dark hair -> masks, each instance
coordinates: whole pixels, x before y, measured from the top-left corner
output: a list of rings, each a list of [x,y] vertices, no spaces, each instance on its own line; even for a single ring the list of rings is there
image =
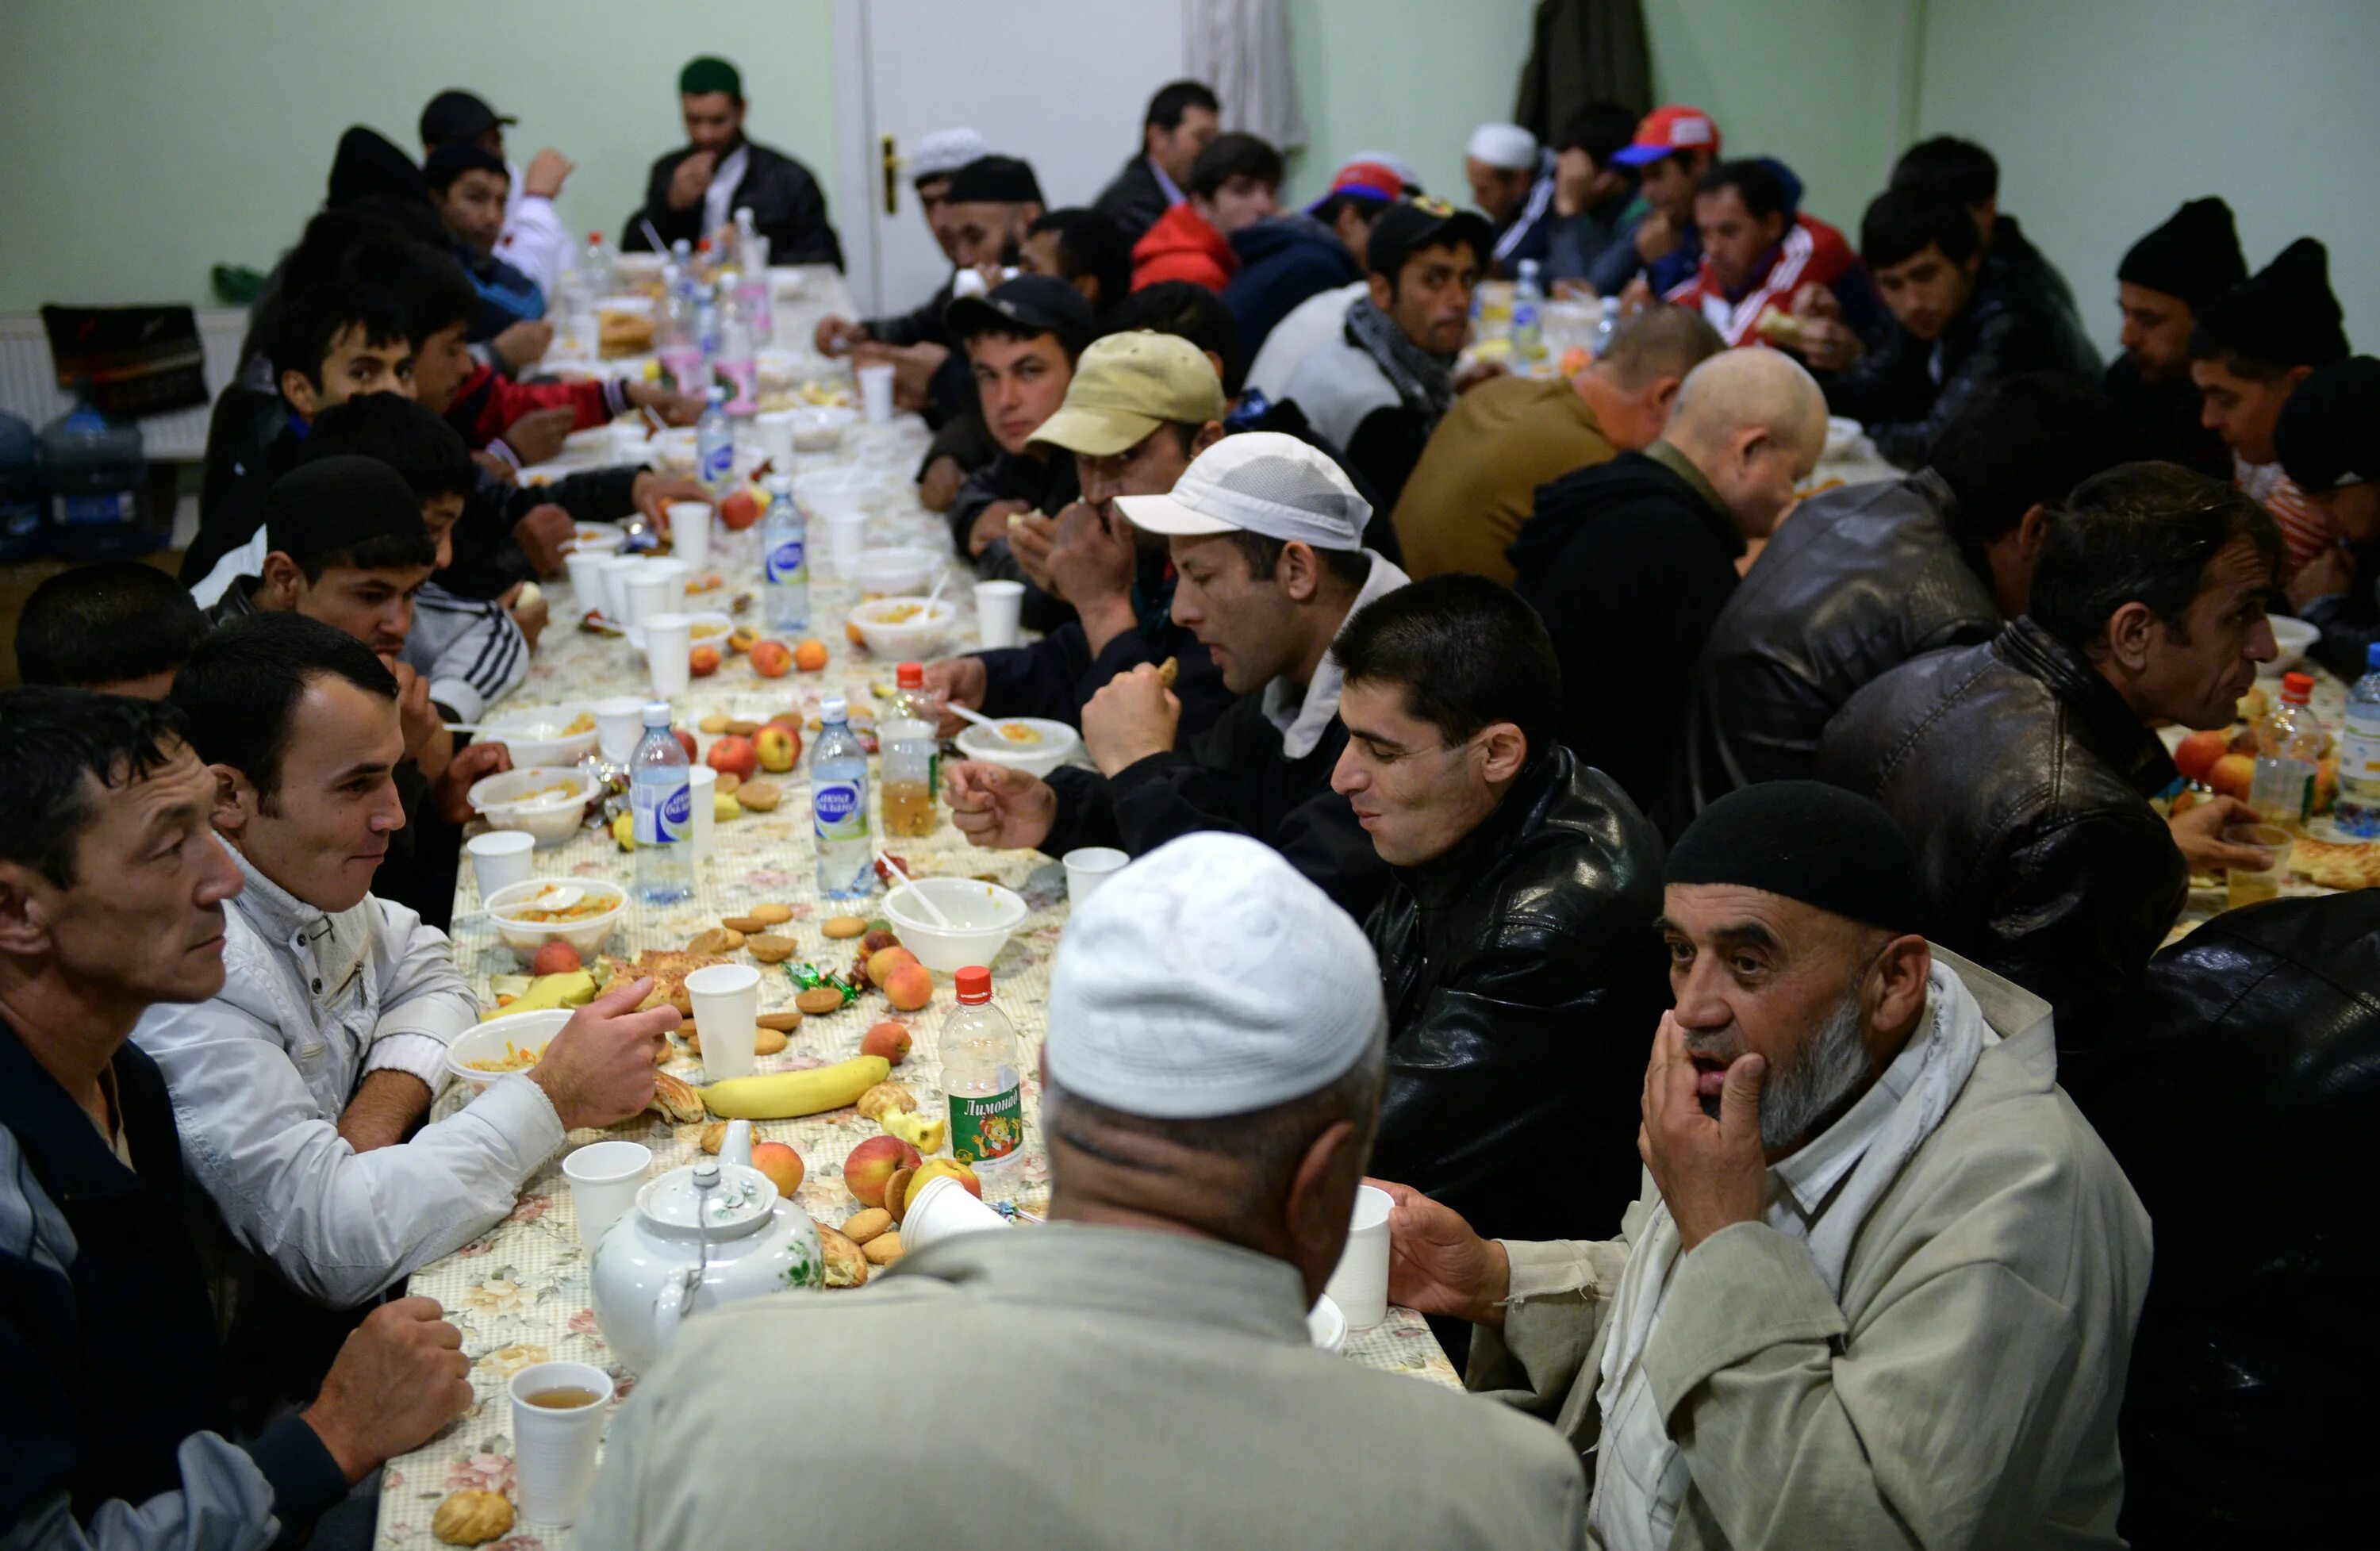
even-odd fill
[[[1133,266],[1132,245],[1114,220],[1098,210],[1077,207],[1045,212],[1029,225],[1027,234],[1056,233],[1060,274],[1070,282],[1088,274],[1098,285],[1098,308],[1103,312],[1115,307],[1129,292]]]
[[[1237,397],[1244,382],[1245,365],[1241,357],[1237,321],[1219,295],[1191,281],[1167,281],[1148,285],[1132,292],[1102,316],[1102,336],[1145,330],[1182,338],[1222,361],[1222,382],[1226,399]]]
[[[2031,507],[2061,503],[2085,479],[2143,455],[2138,434],[2120,408],[2099,389],[2058,372],[2035,371],[2009,376],[1986,386],[1943,428],[1928,449],[1927,465],[1949,486],[1954,501],[1946,519],[1951,534],[1973,560],[1981,547],[2014,529]]]
[[[2032,577],[2028,615],[2051,636],[2088,657],[2101,652],[2108,619],[2127,602],[2143,602],[2177,635],[2183,630],[2189,608],[2201,590],[2206,565],[2221,550],[2245,539],[2277,576],[2283,554],[2278,528],[2261,505],[2233,487],[2168,463],[2137,462],[2119,466],[2084,481],[2050,515],[2045,540]]]
[[[479,486],[480,474],[462,436],[442,417],[419,403],[395,394],[363,394],[323,411],[311,425],[299,460],[301,464],[336,455],[362,455],[387,465],[404,478],[422,503],[446,495],[469,496]]]
[[[1509,588],[1481,576],[1453,572],[1417,581],[1376,599],[1346,621],[1330,649],[1346,680],[1402,686],[1406,712],[1435,726],[1448,744],[1464,741],[1490,724],[1509,721],[1521,729],[1532,757],[1552,746],[1561,698],[1560,667],[1552,642],[1535,609]]]
[[[439,146],[429,154],[422,165],[424,181],[432,193],[441,195],[467,172],[480,171],[499,175],[510,182],[510,172],[503,157],[472,140],[456,140]]]
[[[1553,144],[1557,152],[1575,150],[1585,151],[1598,170],[1609,168],[1613,155],[1633,142],[1640,115],[1621,105],[1611,102],[1597,102],[1580,108],[1564,123]]]
[[[1998,171],[1995,157],[1978,143],[1942,135],[1910,146],[1894,164],[1888,187],[1892,188],[1927,187],[1947,189],[1972,210],[1997,198]]]
[[[1286,548],[1286,541],[1242,529],[1232,529],[1224,535],[1240,555],[1252,577],[1267,581],[1275,576],[1280,559]],[[1360,588],[1371,573],[1371,555],[1366,550],[1339,550],[1310,546],[1322,562],[1327,576],[1351,588]]]
[[[133,561],[85,565],[57,574],[42,582],[26,600],[16,628],[15,649],[20,679],[27,685],[79,688],[143,678],[177,669],[211,627],[188,592],[164,572]]]
[[[2189,343],[2191,359],[2215,362],[2228,372],[2246,381],[2268,386],[2281,382],[2293,369],[2292,365],[2245,354],[2216,338],[2203,324],[2193,328]]]
[[[1189,191],[1211,200],[1232,179],[1245,176],[1276,189],[1284,178],[1284,166],[1280,152],[1261,137],[1236,131],[1220,134],[1196,154],[1190,172]]]
[[[269,813],[292,734],[296,708],[312,679],[332,675],[393,702],[398,692],[396,678],[363,643],[337,628],[295,612],[247,615],[225,624],[202,642],[177,676],[171,700],[188,718],[189,742],[204,763],[227,765],[245,775]]]
[[[408,343],[407,320],[396,301],[386,293],[356,281],[335,279],[318,284],[293,297],[279,309],[262,348],[273,372],[276,391],[281,374],[296,370],[318,389],[322,386],[322,366],[342,335],[351,329],[360,328],[366,344],[376,346]]]
[[[319,581],[330,568],[343,567],[370,571],[433,567],[436,563],[436,543],[426,526],[415,532],[382,533],[342,547],[290,554],[310,586]]]
[[[171,761],[188,740],[185,720],[179,709],[165,702],[100,694],[75,688],[39,686],[0,690],[0,858],[32,867],[60,889],[74,887],[79,842],[95,816],[84,778],[88,773],[105,788],[146,779]]]
[[[458,324],[468,325],[478,318],[479,296],[469,277],[451,254],[429,244],[370,242],[357,249],[348,266],[362,280],[389,293],[402,309],[407,338],[419,350],[431,335]]]
[[[1794,205],[1784,180],[1770,163],[1755,158],[1719,163],[1707,171],[1697,184],[1698,196],[1733,188],[1755,220],[1764,220],[1772,214],[1786,217],[1790,225]]]
[[[1156,127],[1170,133],[1176,131],[1189,108],[1201,108],[1211,114],[1220,114],[1220,102],[1209,88],[1196,80],[1180,79],[1161,87],[1149,101],[1144,118],[1144,128]]]
[[[1702,362],[1728,348],[1725,340],[1697,309],[1664,306],[1645,308],[1620,321],[1597,360],[1620,385],[1633,391],[1664,375],[1674,375],[1682,380]]]
[[[1873,200],[1864,213],[1861,232],[1861,257],[1872,271],[1892,267],[1918,255],[1932,245],[1953,263],[1963,263],[1978,250],[1981,238],[1970,208],[1952,192],[1936,186],[1912,185],[1889,188]]]

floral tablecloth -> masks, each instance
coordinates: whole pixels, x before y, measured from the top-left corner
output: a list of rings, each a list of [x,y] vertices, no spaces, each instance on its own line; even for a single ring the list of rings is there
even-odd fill
[[[506,1380],[524,1367],[554,1358],[610,1367],[625,1397],[634,1378],[613,1364],[591,1314],[587,1266],[558,1154],[530,1182],[509,1218],[468,1246],[415,1274],[409,1290],[437,1299],[462,1330],[476,1399],[472,1411],[427,1446],[388,1464],[382,1482],[379,1545],[411,1551],[438,1545],[429,1529],[438,1501],[458,1488],[510,1491],[513,1474]],[[806,784],[799,770],[784,776],[782,806],[720,823],[692,897],[673,907],[633,904],[604,951],[624,959],[648,949],[676,949],[725,916],[771,902],[789,905],[800,950],[790,962],[848,968],[854,944],[825,939],[819,923],[851,907],[820,908]],[[995,1002],[1015,1025],[1023,1047],[1026,1146],[986,1193],[1037,1214],[1047,1208],[1049,1170],[1038,1145],[1038,1060],[1051,960],[1065,915],[1062,869],[1036,852],[991,853],[970,848],[943,818],[932,836],[883,841],[918,874],[985,876],[1021,892],[1031,913],[992,964]],[[674,701],[683,726],[717,713],[758,719],[795,705],[812,712],[830,693],[872,708],[894,667],[847,643],[839,626],[854,592],[831,576],[814,584],[812,634],[831,649],[826,670],[763,680],[738,656]],[[857,426],[836,453],[802,455],[799,467],[855,467],[871,473],[868,544],[949,543],[941,519],[917,505],[911,479],[928,439],[921,422],[906,415],[883,427]],[[648,691],[642,655],[626,641],[573,628],[581,612],[565,584],[555,584],[551,624],[516,704],[547,704]],[[929,1105],[938,1091],[937,1031],[953,1002],[946,977],[938,977],[934,1001],[919,1013],[895,1014],[877,992],[841,1012],[803,1020],[784,1054],[759,1060],[762,1072],[848,1060],[871,1024],[893,1016],[914,1027],[915,1049],[894,1075]],[[816,1220],[837,1225],[860,1209],[841,1183],[842,1158],[879,1127],[848,1109],[802,1120],[757,1123],[754,1139],[792,1143],[808,1167],[798,1201]],[[1420,1315],[1394,1310],[1382,1327],[1350,1337],[1346,1354],[1367,1364],[1459,1387],[1459,1380]],[[848,307],[838,276],[814,270],[798,295],[780,299],[777,340],[795,349],[803,380],[849,384],[848,369],[808,353],[810,326],[825,306]],[[633,858],[592,824],[560,846],[537,853],[538,875],[630,881]],[[653,1149],[655,1175],[693,1160],[701,1126],[672,1126],[649,1116],[622,1126],[574,1133],[565,1148],[607,1137],[638,1140]],[[458,965],[489,1002],[488,977],[526,969],[484,924],[462,924],[453,935]],[[757,533],[716,534],[710,568],[722,574],[724,599],[758,591]],[[971,577],[954,563],[945,593],[960,612],[945,652],[975,644]],[[566,1543],[567,1530],[521,1523],[498,1551],[535,1551]],[[763,978],[762,1011],[792,1006],[795,986],[782,975]],[[467,865],[455,901],[458,918],[480,903]],[[664,1070],[698,1084],[701,1065],[681,1049]],[[435,1110],[443,1118],[473,1096],[451,1084]]]

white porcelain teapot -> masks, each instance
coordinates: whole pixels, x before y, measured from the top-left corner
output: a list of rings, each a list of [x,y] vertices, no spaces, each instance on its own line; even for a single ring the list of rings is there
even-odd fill
[[[593,1311],[602,1335],[623,1364],[639,1375],[650,1368],[686,1316],[737,1300],[824,1286],[824,1254],[813,1220],[752,1166],[749,1121],[732,1121],[717,1162],[707,1158],[657,1177],[640,1189],[634,1208],[615,1221],[595,1247],[591,1268]]]

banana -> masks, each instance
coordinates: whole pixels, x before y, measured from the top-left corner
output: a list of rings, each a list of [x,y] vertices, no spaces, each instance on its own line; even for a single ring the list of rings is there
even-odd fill
[[[580,970],[540,976],[531,982],[528,990],[510,1003],[483,1012],[481,1021],[518,1012],[582,1006],[593,999],[596,989],[594,978],[588,971]]]
[[[862,1056],[829,1066],[756,1076],[726,1079],[702,1088],[702,1099],[711,1113],[728,1119],[768,1120],[797,1118],[851,1106],[870,1087],[889,1078],[890,1063],[882,1057]]]

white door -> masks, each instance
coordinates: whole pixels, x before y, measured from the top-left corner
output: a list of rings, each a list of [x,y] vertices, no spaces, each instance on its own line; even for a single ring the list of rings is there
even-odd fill
[[[1089,204],[1140,142],[1142,115],[1157,88],[1183,75],[1184,0],[837,0],[836,23],[839,166],[837,210],[855,300],[870,315],[906,309],[926,299],[948,274],[948,265],[926,228],[902,158],[921,136],[948,127],[976,127],[996,151],[1031,162],[1050,208]],[[894,161],[888,211],[887,151]]]

